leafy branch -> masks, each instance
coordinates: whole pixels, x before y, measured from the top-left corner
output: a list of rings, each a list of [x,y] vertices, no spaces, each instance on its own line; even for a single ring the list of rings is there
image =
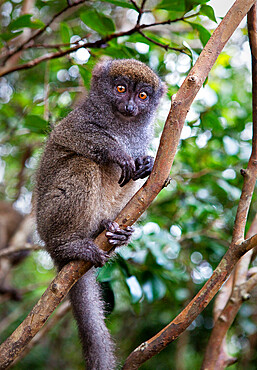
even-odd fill
[[[3,66],[7,61],[7,60],[15,54],[23,50],[28,48],[33,45],[35,39],[42,35],[45,31],[56,19],[67,11],[67,10],[82,4],[87,0],[79,0],[72,3],[68,2],[68,5],[57,13],[46,23],[44,27],[38,30],[31,36],[20,45],[7,53],[6,57],[3,61]]]
[[[112,33],[103,37],[96,41],[92,42],[87,42],[81,43],[87,36],[80,37],[82,38],[74,43],[73,46],[67,49],[63,50],[61,48],[67,45],[60,44],[54,45],[38,44],[34,44],[36,38],[43,33],[48,26],[59,16],[65,12],[70,7],[68,6],[54,16],[52,18],[43,28],[39,30],[25,42],[24,42],[13,50],[8,52],[3,61],[2,64],[6,63],[8,59],[17,53],[31,48],[55,48],[59,49],[59,51],[46,54],[31,60],[29,62],[19,65],[12,65],[9,67],[3,68],[0,72],[0,77],[4,76],[12,72],[31,68],[45,61],[59,58],[72,53],[81,48],[106,48],[109,42],[120,37],[129,36],[136,33],[140,33],[145,38],[149,41],[157,45],[166,49],[177,51],[187,54],[189,53],[186,48],[178,48],[164,45],[156,41],[142,33],[142,30],[158,26],[170,25],[179,21],[185,21],[200,14],[198,13],[160,22],[156,22],[149,24],[140,24],[141,17],[143,13],[144,1],[139,11],[139,15],[135,26],[127,31]],[[76,6],[81,4],[86,0],[81,0],[71,5]]]

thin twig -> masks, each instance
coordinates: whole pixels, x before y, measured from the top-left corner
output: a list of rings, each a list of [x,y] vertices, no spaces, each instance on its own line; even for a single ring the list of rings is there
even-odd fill
[[[138,10],[139,13],[138,16],[136,24],[139,25],[143,14],[144,12],[144,7],[146,0],[143,0],[141,6]]]
[[[24,183],[24,174],[26,161],[31,157],[33,149],[32,150],[32,146],[28,146],[25,150],[22,156],[21,161],[21,167],[19,172],[17,176],[18,180],[17,188],[17,192],[15,196],[15,200],[17,200],[19,197],[20,196],[22,187]]]
[[[169,50],[178,51],[187,55],[188,55],[188,53],[185,49],[172,47],[167,44],[163,44],[154,40],[151,38],[147,36],[140,30],[137,32],[143,36],[141,37],[143,37],[152,43],[158,46],[163,48],[167,51]]]
[[[130,1],[135,8],[137,12],[138,11],[140,14],[140,9],[135,0],[130,0]]]
[[[29,243],[25,243],[21,245],[19,245],[11,246],[4,249],[0,250],[0,258],[2,258],[13,254],[14,253],[15,253],[23,251],[36,251],[44,249],[44,247],[39,245]]]
[[[257,273],[256,273],[250,277],[250,279],[245,282],[241,287],[241,292],[244,292],[249,293],[254,289],[257,284]],[[242,298],[244,299],[248,299],[250,297],[244,297],[244,294],[242,294]]]

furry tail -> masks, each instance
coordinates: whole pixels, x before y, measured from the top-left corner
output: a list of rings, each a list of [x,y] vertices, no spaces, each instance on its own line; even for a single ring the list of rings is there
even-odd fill
[[[111,370],[115,368],[114,346],[110,335],[104,321],[104,316],[103,303],[101,299],[100,288],[96,281],[95,273],[95,269],[91,268],[73,287],[70,292],[70,298],[73,310],[74,316],[77,321],[85,358],[87,366],[87,370]]]

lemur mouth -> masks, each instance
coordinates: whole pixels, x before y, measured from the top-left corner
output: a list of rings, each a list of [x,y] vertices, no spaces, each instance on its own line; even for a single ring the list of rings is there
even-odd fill
[[[126,117],[136,117],[134,116],[138,115],[133,112],[129,113],[131,112],[123,112],[122,115]]]
[[[136,111],[130,112],[124,110],[124,111],[122,110],[121,112],[120,110],[116,112],[118,113],[118,114],[124,118],[124,117],[129,118],[133,118],[137,116],[137,112]]]

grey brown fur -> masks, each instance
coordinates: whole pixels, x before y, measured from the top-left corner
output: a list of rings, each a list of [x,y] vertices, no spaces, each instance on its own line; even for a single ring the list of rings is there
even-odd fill
[[[117,246],[127,244],[132,232],[131,228],[120,229],[118,225],[112,221],[135,193],[143,182],[135,180],[144,178],[152,171],[153,159],[146,155],[153,133],[153,121],[156,109],[163,92],[163,86],[158,76],[147,66],[137,60],[106,60],[98,63],[94,69],[89,95],[83,103],[75,109],[55,127],[48,139],[38,172],[36,192],[38,231],[54,261],[59,268],[71,260],[79,259],[90,261],[96,266],[100,266],[106,262],[109,256],[94,244],[93,239],[105,228],[110,245]],[[110,370],[115,368],[114,348],[109,334],[104,322],[104,316],[100,294],[95,278],[93,268],[72,287],[70,296],[78,326],[88,370]],[[144,101],[138,96],[143,90],[149,96]],[[116,90],[119,85],[125,86],[126,90],[123,94]]]

